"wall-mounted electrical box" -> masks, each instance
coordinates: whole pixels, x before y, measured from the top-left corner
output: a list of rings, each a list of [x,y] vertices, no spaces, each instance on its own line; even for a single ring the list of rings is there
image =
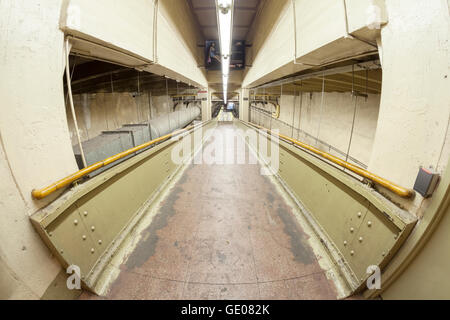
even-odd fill
[[[430,197],[433,193],[437,185],[439,179],[439,175],[430,171],[430,170],[424,168],[420,168],[414,187],[415,192],[416,191],[424,197],[426,198]]]

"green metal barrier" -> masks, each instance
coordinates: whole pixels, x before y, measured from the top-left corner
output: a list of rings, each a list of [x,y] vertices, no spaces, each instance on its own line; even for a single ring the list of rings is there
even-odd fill
[[[351,289],[355,292],[364,289],[366,279],[371,275],[367,273],[367,268],[372,265],[379,266],[382,271],[408,236],[415,225],[417,220],[414,216],[398,207],[369,186],[363,183],[344,171],[332,165],[315,155],[287,141],[279,140],[279,170],[277,174],[280,181],[296,202],[330,254],[331,258],[335,261]],[[254,151],[259,153],[260,139],[262,143],[267,143],[269,152],[276,146],[272,136],[261,131],[258,135],[258,142],[249,140],[248,142]],[[244,130],[251,129],[258,131],[255,127],[240,121],[235,121],[236,125]]]
[[[143,215],[151,202],[181,166],[173,162],[171,155],[173,148],[180,142],[174,139],[169,139],[104,172],[97,176],[65,193],[46,208],[31,217],[32,223],[44,241],[65,268],[73,264],[80,268],[83,286],[87,289],[95,292],[96,283],[116,250],[126,236]],[[202,126],[198,126],[184,133],[192,137],[195,131],[213,127],[217,122],[211,121]],[[191,157],[196,146],[192,144],[191,151]]]

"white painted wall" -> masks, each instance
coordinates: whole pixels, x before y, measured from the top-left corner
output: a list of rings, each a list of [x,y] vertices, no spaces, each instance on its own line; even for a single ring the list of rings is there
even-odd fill
[[[63,34],[59,29],[59,21],[62,1],[52,1],[44,5],[38,0],[0,0],[0,95],[2,99],[0,115],[0,182],[0,257],[4,270],[0,270],[1,278],[9,273],[9,285],[0,285],[0,297],[30,298],[39,298],[59,271],[60,267],[33,229],[29,220],[29,216],[50,201],[32,201],[31,190],[46,185],[77,170],[77,166],[74,158],[65,114],[62,77],[64,69]]]
[[[197,65],[196,59],[174,25],[177,21],[171,21],[169,9],[163,5],[170,5],[161,0],[157,7],[154,0],[131,0],[127,1],[117,0],[66,0],[62,9],[61,28],[68,34],[109,47],[142,60],[140,66],[147,65],[143,70],[161,75],[165,75],[181,81],[202,87],[207,87],[207,81],[202,71]],[[89,44],[83,43],[83,50],[104,54],[106,59],[113,59],[111,53],[107,51],[99,52],[95,49],[89,48]],[[156,25],[154,19],[155,9],[157,10]],[[179,19],[188,18],[188,12],[185,12],[185,16]],[[150,62],[157,63],[150,66]],[[115,56],[114,61],[117,61],[117,56]]]
[[[80,132],[81,140],[86,141],[101,134],[102,131],[119,129],[125,124],[135,124],[149,121],[150,109],[149,93],[146,92],[134,97],[132,93],[106,93],[82,94],[74,96],[74,104]],[[68,121],[73,146],[78,143],[69,104],[66,104],[67,121]],[[153,103],[153,115],[160,115],[161,103]],[[156,102],[158,97],[152,97],[152,102]]]
[[[293,12],[289,3],[282,12],[281,17],[273,17],[275,18],[279,18],[271,32],[259,51],[255,55],[253,65],[245,76],[243,82],[242,87],[246,88],[252,85],[256,85],[268,80],[267,75],[272,73],[293,61],[295,48],[294,43]],[[292,64],[290,69],[285,71],[285,74],[295,73],[296,69]],[[281,78],[282,74],[276,74]]]
[[[250,93],[248,89],[241,88],[239,98],[240,98],[239,115],[240,120],[246,121],[247,123],[250,119],[249,118],[249,103],[250,97],[249,95]]]
[[[405,5],[402,1],[386,0],[386,4],[390,22],[382,29],[381,38],[383,49],[383,84],[379,122],[369,169],[378,174],[389,178],[406,187],[412,187],[415,181],[420,166],[430,167],[442,173],[445,168],[449,157],[448,141],[450,138],[448,128],[450,115],[449,52],[450,24],[448,2],[444,0],[410,1]]]
[[[288,125],[284,125],[277,121],[257,114],[253,114],[253,123],[262,120],[261,125],[279,129],[282,134],[296,138],[303,142],[317,147],[325,151],[342,158],[342,155],[317,142],[316,137],[343,152],[347,152],[350,140],[354,111],[356,102],[356,115],[352,141],[349,155],[367,165],[371,157],[374,138],[376,133],[380,100],[380,95],[374,95],[370,94],[368,99],[362,98],[352,98],[351,93],[326,92],[322,101],[322,93],[312,93],[304,92],[296,96],[292,95],[282,95],[280,106],[281,111],[279,120]],[[294,130],[288,126],[292,125],[302,131]],[[305,132],[313,137],[308,136],[302,132]]]
[[[296,34],[297,42],[297,57],[300,57],[320,48],[326,44],[337,40],[345,36],[346,28],[344,1],[340,0],[317,0],[313,3],[308,0],[296,0],[295,2],[297,21],[297,30]],[[289,9],[292,21],[292,11]]]
[[[207,88],[208,84],[205,76],[198,66],[195,58],[176,30],[169,19],[163,15],[164,11],[160,11],[158,17],[158,27],[157,32],[158,36],[157,55],[157,64],[177,73],[160,71],[165,75],[166,74],[175,79],[194,84],[198,84],[200,87]],[[180,78],[177,74],[184,75]],[[153,71],[159,72],[150,68],[148,68]]]
[[[360,32],[363,28],[365,32],[371,32],[371,28],[365,28],[368,26],[376,27],[378,23],[382,26],[388,22],[388,16],[385,4],[385,0],[345,0],[346,7],[347,11],[349,33]],[[372,31],[376,32],[375,30]]]
[[[202,99],[201,107],[202,105],[202,121],[206,121],[211,120],[212,116],[212,105],[211,100],[212,102],[211,95],[213,94],[213,90],[210,88],[202,90],[200,94],[199,92],[198,99]]]
[[[154,60],[153,43],[153,22],[155,6],[154,1],[144,0],[127,0],[126,2],[122,0],[71,0],[65,2],[61,19],[61,27],[66,33],[86,39],[91,39],[97,42],[100,41],[149,60]]]
[[[82,142],[93,138],[99,135],[104,131],[120,129],[124,124],[136,124],[148,122],[149,119],[153,119],[174,111],[174,103],[172,99],[164,95],[155,96],[148,92],[143,92],[138,96],[134,96],[134,93],[107,93],[79,94],[74,96],[74,100],[75,110]],[[67,121],[69,126],[72,145],[78,144],[75,128],[69,104],[66,104]],[[199,105],[191,102],[190,106]],[[203,103],[207,108],[207,101]]]

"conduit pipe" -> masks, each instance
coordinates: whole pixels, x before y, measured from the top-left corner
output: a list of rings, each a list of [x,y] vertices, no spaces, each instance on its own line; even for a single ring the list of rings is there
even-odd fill
[[[31,192],[34,199],[41,200],[60,189],[61,189],[69,185],[92,172],[108,165],[126,157],[132,154],[161,142],[172,138],[193,129],[195,130],[200,127],[206,124],[208,122],[202,122],[202,123],[185,128],[166,135],[153,140],[115,155],[76,172],[48,186],[41,189],[35,189]]]
[[[158,45],[157,36],[158,20],[159,4],[158,0],[154,0],[154,5],[153,28],[153,59],[154,64],[157,64],[158,62],[158,53],[157,49]]]
[[[261,126],[244,121],[240,120],[246,124],[267,132],[268,134],[277,136],[281,139],[292,143],[298,146],[324,158],[357,174],[362,177],[366,178],[377,184],[382,186],[400,196],[406,198],[411,198],[415,193],[413,190],[402,187],[390,181],[357,166],[347,162],[328,153],[322,151],[309,145],[294,139],[281,134],[275,134],[270,130]]]
[[[68,92],[69,99],[70,103],[71,111],[74,123],[75,129],[76,134],[80,150],[82,160],[84,168],[85,167],[87,167],[87,164],[85,156],[82,145],[81,140],[76,114],[74,106],[72,91],[71,84],[70,68],[69,59],[70,50],[69,47],[69,40],[70,39],[66,38],[65,44],[66,70],[66,76]]]
[[[200,108],[196,107],[188,107],[181,110],[170,113],[166,115],[163,115],[150,121],[151,131],[151,139],[154,139],[169,133],[174,130],[185,127],[187,125],[197,118],[201,113]]]

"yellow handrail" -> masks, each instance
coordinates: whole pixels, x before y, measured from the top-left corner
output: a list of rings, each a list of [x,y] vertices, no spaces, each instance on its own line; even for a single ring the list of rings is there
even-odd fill
[[[328,160],[345,168],[382,186],[398,195],[402,197],[408,198],[412,197],[415,193],[413,190],[402,187],[390,181],[368,171],[362,168],[347,162],[328,153],[322,151],[309,145],[294,139],[281,134],[276,134],[282,139],[291,142],[296,145],[302,148],[310,151]],[[255,124],[243,121],[244,122],[261,130],[266,131],[271,135],[275,135],[272,131],[268,129]]]
[[[32,190],[32,194],[33,198],[39,200],[43,199],[56,191],[65,187],[92,172],[110,164],[123,158],[129,155],[153,145],[164,140],[171,138],[182,133],[198,127],[202,126],[206,123],[202,121],[202,123],[179,130],[164,136],[158,138],[138,146],[112,156],[105,159],[76,172],[48,186],[41,189],[37,189]]]

